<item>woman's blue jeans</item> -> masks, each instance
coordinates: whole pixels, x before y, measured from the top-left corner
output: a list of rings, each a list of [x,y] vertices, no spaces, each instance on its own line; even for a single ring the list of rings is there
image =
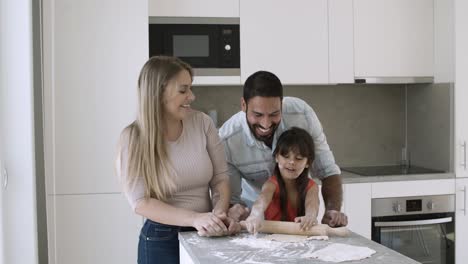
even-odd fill
[[[160,263],[169,264],[179,264],[179,246],[178,233],[182,231],[195,231],[195,229],[191,227],[184,227],[161,224],[147,219],[141,231],[139,239],[138,250],[138,264],[156,264]]]

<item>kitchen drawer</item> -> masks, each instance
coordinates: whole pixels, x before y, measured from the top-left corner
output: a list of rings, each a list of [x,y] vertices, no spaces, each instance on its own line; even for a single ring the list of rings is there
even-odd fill
[[[142,226],[143,221],[142,217],[135,214],[122,194],[97,194],[95,195],[64,195],[50,196],[49,200],[55,200],[54,208],[50,208],[49,215],[54,219],[49,223],[54,225],[48,227],[50,239],[49,243],[51,264],[61,264],[110,263],[114,264],[135,263],[137,258],[137,249],[139,232]]]
[[[455,186],[454,179],[442,179],[440,180],[433,180],[411,181],[384,182],[372,183],[372,198],[402,197],[413,196],[431,195],[454,194],[455,192]]]

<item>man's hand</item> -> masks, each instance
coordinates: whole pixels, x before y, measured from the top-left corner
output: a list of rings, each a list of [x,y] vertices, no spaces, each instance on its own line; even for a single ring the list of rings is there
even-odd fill
[[[227,217],[225,221],[223,221],[226,225],[228,228],[228,235],[233,235],[238,233],[241,232],[241,226],[239,222],[229,217]]]
[[[343,213],[339,211],[333,210],[327,210],[324,214],[323,218],[322,219],[322,224],[327,224],[331,227],[336,227],[345,226],[348,224],[348,220],[346,215]]]
[[[227,216],[226,213],[222,212],[223,213],[215,213],[215,215],[219,217],[223,222],[227,228],[227,232],[223,235],[232,235],[240,232],[241,230],[241,226],[239,222]]]
[[[240,204],[234,204],[228,211],[228,217],[238,222],[239,221],[244,220],[249,216],[250,212],[249,208],[244,206]]]

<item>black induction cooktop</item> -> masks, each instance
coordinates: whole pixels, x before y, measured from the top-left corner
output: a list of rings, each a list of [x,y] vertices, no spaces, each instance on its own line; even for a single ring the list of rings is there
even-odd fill
[[[377,166],[355,167],[342,167],[341,170],[364,176],[379,176],[388,175],[421,174],[440,173],[444,173],[444,171],[425,168],[424,167],[412,166],[390,165],[386,165],[382,166]]]

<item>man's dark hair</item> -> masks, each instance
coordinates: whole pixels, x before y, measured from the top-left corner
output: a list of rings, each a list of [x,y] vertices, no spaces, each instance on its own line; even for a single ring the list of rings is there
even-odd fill
[[[267,71],[257,71],[248,77],[244,84],[243,91],[243,97],[246,103],[252,98],[256,96],[267,97],[279,97],[283,100],[283,87],[278,77],[272,73]]]

